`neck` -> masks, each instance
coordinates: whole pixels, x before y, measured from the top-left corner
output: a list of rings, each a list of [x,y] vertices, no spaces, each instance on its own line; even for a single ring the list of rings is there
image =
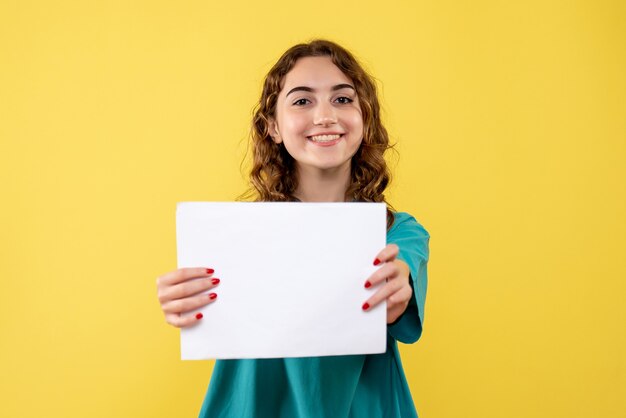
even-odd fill
[[[305,167],[297,167],[298,181],[298,187],[294,195],[302,202],[343,202],[350,201],[351,197],[346,196],[346,191],[350,182],[350,164],[331,170],[324,170],[324,171],[312,169]]]

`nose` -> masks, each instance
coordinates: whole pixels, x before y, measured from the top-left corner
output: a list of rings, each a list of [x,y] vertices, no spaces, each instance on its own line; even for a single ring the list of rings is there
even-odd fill
[[[314,124],[319,125],[326,126],[337,123],[337,119],[334,107],[329,103],[322,102],[317,106],[316,111],[314,117]]]

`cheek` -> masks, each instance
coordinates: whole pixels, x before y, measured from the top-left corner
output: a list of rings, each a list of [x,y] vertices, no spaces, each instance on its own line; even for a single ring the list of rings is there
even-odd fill
[[[350,119],[349,120],[350,126],[352,130],[356,133],[358,133],[362,138],[363,134],[363,120],[360,111],[356,110],[355,110],[354,114],[352,114]]]
[[[297,134],[306,129],[307,121],[305,117],[301,114],[297,112],[289,113],[290,112],[285,112],[281,122],[282,122],[281,126],[283,127],[283,134]]]

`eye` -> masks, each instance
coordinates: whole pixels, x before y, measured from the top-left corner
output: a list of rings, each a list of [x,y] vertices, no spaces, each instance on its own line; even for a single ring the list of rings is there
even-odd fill
[[[335,100],[337,101],[341,104],[348,104],[353,102],[354,100],[348,97],[344,96],[340,97],[339,97]]]
[[[293,105],[298,106],[303,106],[310,102],[308,99],[302,98],[303,99],[299,99],[294,102]]]

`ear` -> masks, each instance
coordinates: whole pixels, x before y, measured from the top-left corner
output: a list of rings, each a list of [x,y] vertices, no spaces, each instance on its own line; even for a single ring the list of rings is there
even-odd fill
[[[274,118],[270,118],[269,121],[268,131],[273,140],[276,144],[280,144],[282,141],[282,139],[279,132],[277,128],[278,128],[276,120]]]

